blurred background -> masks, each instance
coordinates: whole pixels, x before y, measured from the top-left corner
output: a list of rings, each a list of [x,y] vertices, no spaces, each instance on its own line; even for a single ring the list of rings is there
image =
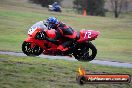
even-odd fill
[[[131,12],[132,10],[132,1],[130,0],[93,0],[95,1],[91,0],[28,0],[33,3],[39,4],[43,7],[49,7],[47,6],[55,2],[59,2],[57,3],[63,7],[64,8],[77,10],[75,11],[81,14],[84,10],[85,9],[89,16],[90,15],[96,15],[105,16],[105,13],[111,11],[109,12],[113,12],[114,13],[116,18],[120,15],[121,12]]]

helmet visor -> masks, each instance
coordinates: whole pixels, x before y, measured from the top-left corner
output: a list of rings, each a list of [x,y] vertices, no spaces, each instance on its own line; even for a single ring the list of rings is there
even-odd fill
[[[56,24],[49,22],[48,24],[48,28],[51,29],[55,27],[56,25]]]

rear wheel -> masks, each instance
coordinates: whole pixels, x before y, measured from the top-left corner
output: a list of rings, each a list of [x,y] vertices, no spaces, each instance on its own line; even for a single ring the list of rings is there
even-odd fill
[[[96,47],[90,42],[86,43],[88,44],[80,44],[78,48],[76,49],[78,50],[75,50],[74,54],[73,54],[76,60],[77,59],[79,61],[90,61],[94,59],[96,57],[97,51]]]
[[[28,56],[36,56],[40,55],[43,51],[43,49],[37,45],[35,45],[32,49],[31,47],[31,43],[29,42],[23,42],[22,46],[22,50],[24,54],[26,54]]]

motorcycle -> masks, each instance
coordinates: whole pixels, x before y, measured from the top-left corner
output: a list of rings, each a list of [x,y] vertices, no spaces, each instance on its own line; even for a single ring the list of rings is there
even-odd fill
[[[77,40],[72,43],[72,44],[67,47],[69,48],[64,51],[58,52],[57,47],[64,42],[68,40],[66,39],[62,39],[58,40],[58,44],[57,44],[47,41],[46,37],[50,38],[54,38],[55,36],[55,31],[54,29],[50,30],[48,30],[44,29],[43,32],[41,28],[31,28],[30,30],[29,28],[28,34],[28,38],[25,39],[22,45],[22,49],[23,53],[27,55],[28,56],[38,56],[43,53],[45,55],[50,55],[57,56],[55,55],[67,56],[71,56],[71,55],[75,57],[78,61],[90,61],[94,59],[96,57],[97,51],[96,47],[91,43],[91,41],[96,39],[98,37],[99,33],[99,31],[91,30],[81,30],[77,32],[77,31],[74,32],[74,36],[77,36],[78,38]]]
[[[62,12],[61,10],[61,6],[59,5],[54,6],[52,5],[48,5],[48,9],[49,11]]]

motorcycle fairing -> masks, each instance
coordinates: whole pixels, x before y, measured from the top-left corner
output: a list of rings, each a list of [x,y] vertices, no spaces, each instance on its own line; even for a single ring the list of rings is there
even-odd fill
[[[23,41],[27,42],[30,42],[31,44],[31,48],[33,48],[35,44],[36,44],[42,48],[46,50],[48,48],[44,45],[48,45],[48,46],[53,48],[50,49],[53,49],[57,47],[58,46],[54,44],[45,40],[41,40],[35,39],[35,37],[37,33],[42,31],[42,29],[41,28],[38,28],[34,29],[35,30],[31,33],[27,35],[30,36]],[[49,31],[48,34],[50,35],[47,35],[53,38],[55,36],[54,33],[55,33],[54,30],[47,30]]]
[[[45,31],[47,35],[49,38],[53,38],[53,40],[56,36],[56,34],[55,29],[51,29],[53,30],[47,30]]]
[[[95,40],[95,37],[96,39],[99,34],[99,31],[91,30],[81,30],[80,33],[80,38],[76,41],[80,42],[87,41]]]

